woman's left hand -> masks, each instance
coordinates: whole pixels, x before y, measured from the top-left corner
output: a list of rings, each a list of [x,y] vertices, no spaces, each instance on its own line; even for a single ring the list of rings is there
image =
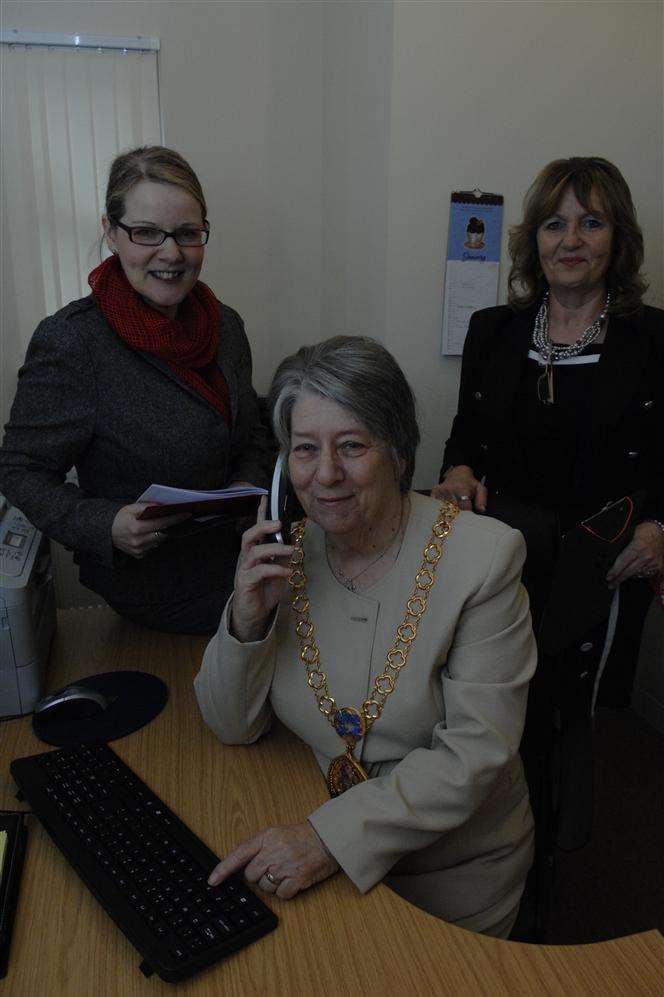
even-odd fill
[[[258,885],[263,892],[276,894],[281,899],[291,899],[299,892],[333,875],[340,867],[309,822],[267,828],[234,849],[212,872],[208,880],[209,885],[217,885],[234,872],[244,867],[244,876],[248,883]]]
[[[610,588],[614,588],[629,578],[635,578],[654,577],[664,571],[664,534],[657,525],[651,522],[643,522],[636,526],[633,539],[628,545],[618,556],[607,574],[606,578]]]

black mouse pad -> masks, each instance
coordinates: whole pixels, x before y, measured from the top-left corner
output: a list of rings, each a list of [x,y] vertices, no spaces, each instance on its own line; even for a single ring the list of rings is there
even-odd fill
[[[111,741],[127,735],[143,727],[161,712],[168,700],[168,687],[159,677],[136,671],[114,671],[75,680],[68,684],[89,688],[105,696],[109,702],[107,708],[91,717],[73,720],[49,718],[47,713],[33,715],[33,729],[36,736],[46,743],[60,747],[96,741]]]

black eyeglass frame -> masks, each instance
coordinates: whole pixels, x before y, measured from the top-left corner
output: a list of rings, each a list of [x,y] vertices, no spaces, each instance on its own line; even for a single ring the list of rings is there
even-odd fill
[[[187,243],[183,244],[178,241],[177,234],[183,229],[177,229],[172,231],[168,231],[154,227],[154,231],[161,233],[162,239],[158,242],[144,243],[136,241],[133,237],[133,232],[138,229],[144,229],[150,226],[143,225],[129,226],[117,219],[111,218],[111,224],[124,230],[128,235],[131,242],[136,245],[140,245],[146,247],[156,248],[162,245],[168,237],[172,237],[176,244],[182,248],[200,248],[208,243],[210,234],[209,222],[206,220],[203,227],[195,230],[201,233],[202,238],[202,242],[197,244]],[[189,231],[194,229],[190,226]]]

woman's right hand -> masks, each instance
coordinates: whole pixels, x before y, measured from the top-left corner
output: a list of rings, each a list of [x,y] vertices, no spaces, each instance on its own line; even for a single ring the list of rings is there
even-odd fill
[[[265,538],[282,528],[280,521],[265,520],[267,499],[264,495],[259,505],[257,523],[243,534],[240,554],[237,562],[230,618],[230,628],[233,635],[243,643],[262,639],[267,629],[270,616],[283,594],[291,569],[288,564],[295,548],[290,545],[278,543],[265,543]]]
[[[119,550],[136,559],[140,559],[168,539],[168,534],[163,532],[169,527],[191,518],[191,513],[183,513],[151,519],[139,519],[140,514],[151,504],[138,502],[122,507],[116,514],[111,529],[112,544]]]
[[[471,467],[464,465],[458,465],[449,469],[441,482],[432,489],[431,496],[438,499],[447,499],[456,503],[461,509],[470,510],[474,509],[478,512],[485,512],[488,495],[487,489],[475,476]]]

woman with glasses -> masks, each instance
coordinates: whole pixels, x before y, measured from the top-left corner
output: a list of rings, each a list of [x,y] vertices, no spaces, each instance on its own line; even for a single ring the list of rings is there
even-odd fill
[[[643,305],[643,240],[628,185],[615,165],[596,156],[556,160],[542,170],[526,196],[523,219],[510,234],[509,304],[473,314],[464,349],[458,410],[446,448],[440,482],[432,494],[456,499],[463,508],[486,512],[523,531],[529,549],[523,579],[529,592],[536,634],[552,609],[549,592],[562,536],[611,502],[628,495],[639,509],[629,544],[608,560],[607,589],[614,589],[613,616],[568,647],[562,662],[542,654],[531,692],[526,745],[542,756],[548,753],[555,706],[569,743],[590,745],[590,716],[595,703],[628,706],[644,620],[653,595],[651,584],[664,569],[664,311]],[[567,788],[559,787],[558,841],[564,848],[584,844],[590,830],[590,757],[564,758]],[[562,832],[562,810],[567,790],[571,821]]]
[[[29,346],[0,455],[0,489],[41,531],[75,551],[82,583],[102,595],[121,615],[157,629],[181,632],[213,632],[231,588],[239,544],[235,523],[194,525],[184,516],[140,519],[146,505],[136,501],[150,483],[204,490],[266,482],[271,460],[269,438],[261,423],[258,402],[251,383],[251,353],[240,316],[216,298],[199,276],[210,231],[204,194],[193,170],[177,152],[161,147],[145,147],[118,156],[111,166],[102,222],[110,256],[88,276],[92,295],[70,304],[40,324]],[[65,479],[72,466],[77,472],[77,484]]]

